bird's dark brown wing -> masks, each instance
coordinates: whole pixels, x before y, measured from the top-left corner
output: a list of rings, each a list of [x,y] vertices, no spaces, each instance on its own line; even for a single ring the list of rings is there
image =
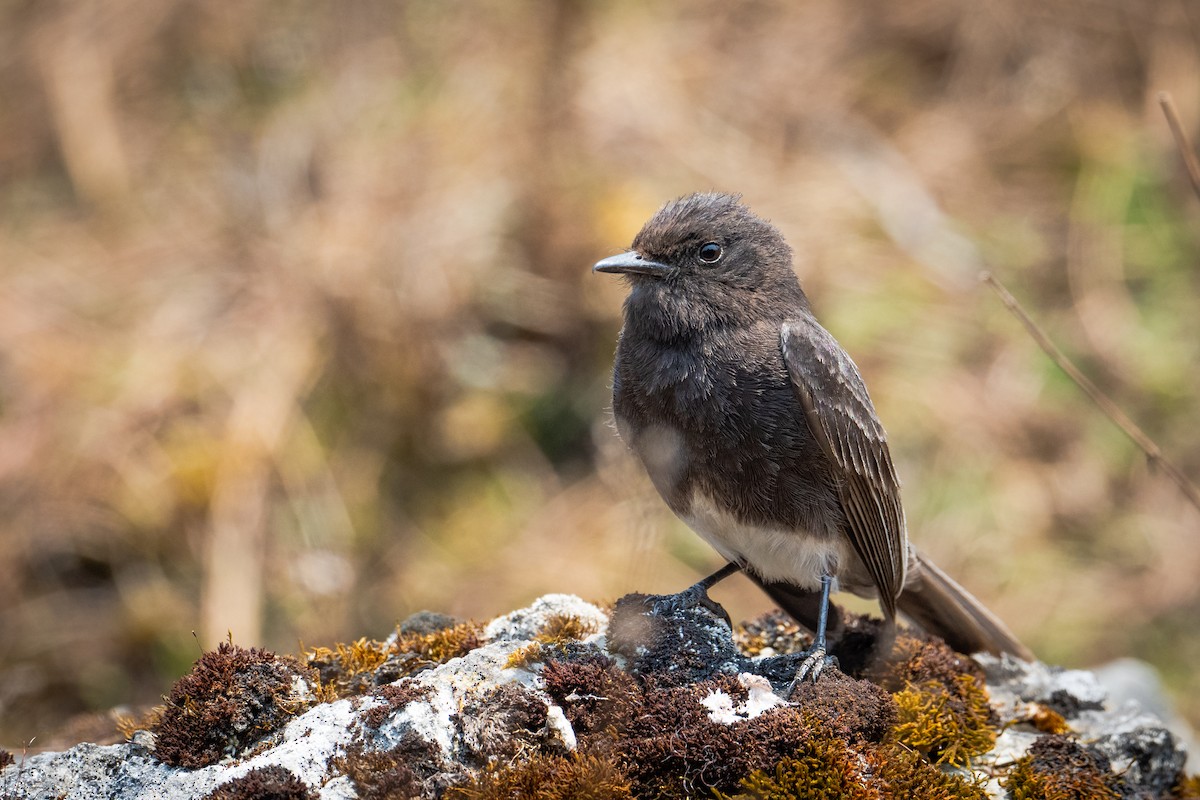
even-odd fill
[[[895,615],[896,600],[904,584],[907,561],[907,538],[897,479],[884,432],[857,367],[828,331],[809,316],[786,320],[781,331],[782,352],[794,389],[803,407],[809,427],[838,473],[839,497],[847,519],[849,540],[876,584],[883,609],[890,617]]]

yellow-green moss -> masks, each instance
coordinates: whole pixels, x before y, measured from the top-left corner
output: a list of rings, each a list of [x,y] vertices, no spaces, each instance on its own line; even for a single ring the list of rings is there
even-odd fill
[[[156,705],[138,714],[118,714],[115,718],[115,722],[118,732],[129,741],[138,730],[149,730],[155,727],[161,720],[166,710],[166,705]]]
[[[306,653],[307,662],[318,670],[321,676],[318,699],[322,701],[360,694],[371,689],[375,683],[372,677],[381,667],[388,666],[387,682],[408,676],[466,654],[480,645],[481,625],[468,621],[439,630],[425,633],[398,633],[394,640],[382,641],[363,638],[348,644],[339,643],[331,647],[314,647]]]
[[[1071,727],[1060,713],[1046,706],[1038,705],[1035,711],[1031,714],[1029,721],[1037,730],[1049,734],[1065,734],[1071,732]]]
[[[959,674],[948,684],[932,679],[916,685],[912,684],[894,694],[899,710],[899,720],[895,728],[896,739],[939,764],[966,766],[972,758],[991,750],[997,736],[991,725],[991,711],[985,690],[971,674]]]
[[[371,674],[387,661],[392,648],[385,642],[361,638],[353,643],[338,643],[331,647],[314,647],[305,654],[307,663],[316,668],[321,676],[317,690],[318,700],[325,702],[362,693],[372,685]]]
[[[597,633],[599,629],[595,622],[567,614],[557,614],[549,617],[539,633],[535,637],[536,641],[545,644],[562,644],[569,641],[582,639],[589,635]]]
[[[482,626],[472,621],[468,621],[429,633],[399,633],[393,649],[393,653],[412,653],[418,655],[423,662],[422,667],[431,663],[444,663],[454,658],[463,656],[481,645],[480,637]]]
[[[1182,777],[1180,781],[1173,790],[1171,797],[1175,800],[1200,800],[1200,775]]]
[[[510,654],[505,664],[505,669],[524,668],[539,661],[542,655],[542,647],[540,643],[536,641],[518,648]]]
[[[836,800],[871,800],[878,795],[866,787],[863,774],[855,755],[843,742],[833,739],[820,738],[808,741],[801,751],[778,762],[773,770],[756,770],[741,781],[741,791],[728,800]]]
[[[308,652],[307,657],[309,662],[336,663],[342,674],[348,678],[367,672],[374,671],[386,661],[390,650],[386,643],[375,640],[361,638],[349,644],[337,643],[333,648],[317,647]]]
[[[988,795],[979,783],[966,780],[962,775],[946,772],[922,758],[917,752],[895,743],[872,750],[867,757],[872,766],[873,777],[884,785],[881,789],[884,797],[895,798],[913,798],[917,800],[987,800]]]
[[[863,800],[880,798],[913,798],[917,800],[986,800],[987,795],[982,786],[958,775],[945,772],[922,758],[918,753],[895,743],[867,747],[864,751],[852,749],[838,739],[818,738],[810,741],[794,756],[785,757],[771,770],[756,770],[741,782],[741,791],[732,797],[718,796],[726,800]]]

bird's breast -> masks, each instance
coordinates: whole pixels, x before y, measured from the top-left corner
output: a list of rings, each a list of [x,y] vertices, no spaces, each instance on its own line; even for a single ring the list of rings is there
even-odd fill
[[[779,563],[787,574],[819,575],[821,568],[839,560],[844,519],[828,461],[810,431],[781,357],[777,326],[765,325],[727,335],[670,342],[647,340],[626,328],[619,344],[614,382],[614,410],[619,432],[644,465],[654,485],[673,511],[725,555],[737,554],[767,578]]]
[[[844,537],[812,536],[807,531],[750,523],[736,517],[717,499],[699,490],[693,490],[688,499],[687,510],[679,515],[682,520],[727,559],[742,564],[768,582],[782,582],[810,590],[818,589],[822,575],[837,576],[848,560],[847,543]]]

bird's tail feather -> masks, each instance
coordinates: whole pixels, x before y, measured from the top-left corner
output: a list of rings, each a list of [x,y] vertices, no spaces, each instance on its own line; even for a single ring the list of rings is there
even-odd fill
[[[1024,660],[1033,660],[1034,656],[999,619],[977,599],[913,547],[906,585],[898,600],[899,610],[926,631],[942,638],[955,650],[968,654],[983,651],[999,654],[1008,653]]]

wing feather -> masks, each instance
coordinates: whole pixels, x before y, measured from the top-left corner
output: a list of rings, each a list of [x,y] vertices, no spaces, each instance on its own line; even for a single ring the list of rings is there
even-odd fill
[[[896,600],[904,584],[908,550],[905,522],[899,495],[899,486],[886,438],[858,369],[834,338],[814,319],[807,316],[786,321],[781,328],[782,353],[794,388],[803,407],[810,430],[838,472],[839,497],[846,517],[850,542],[876,584],[884,611],[891,617],[895,614]]]

